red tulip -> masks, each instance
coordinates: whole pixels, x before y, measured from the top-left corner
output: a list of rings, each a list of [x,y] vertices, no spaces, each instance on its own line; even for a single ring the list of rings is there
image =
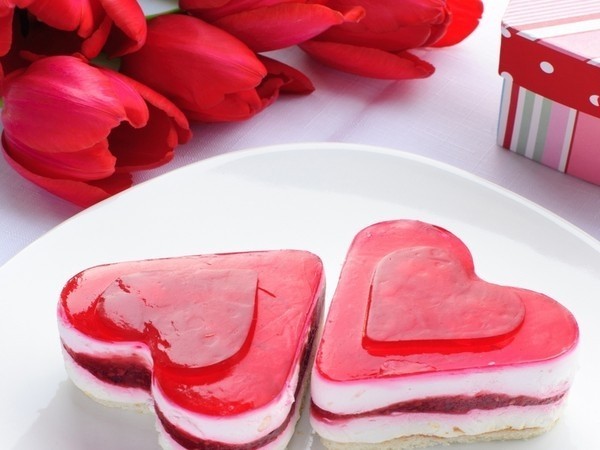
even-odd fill
[[[2,143],[5,157],[10,165],[24,177],[57,195],[84,207],[88,206],[130,186],[131,182],[130,171],[155,167],[171,160],[175,146],[188,140],[190,133],[187,121],[181,112],[164,97],[139,83],[111,70],[95,67],[78,58],[69,56],[55,56],[37,60],[25,69],[15,71],[5,78],[2,93],[4,98]]]
[[[243,43],[226,32],[199,19],[189,16],[172,14],[157,17],[149,22],[146,44],[138,51],[122,58],[121,68],[122,72],[160,92],[171,100],[192,120],[208,122],[241,120],[249,118],[272,103],[284,86],[292,82],[303,84],[303,88],[294,91],[309,91],[313,88],[309,81],[293,69],[281,64],[276,69],[280,74],[270,73],[263,62]]]
[[[202,122],[227,122],[243,120],[247,119],[258,113],[270,105],[278,98],[280,93],[305,95],[312,92],[314,88],[309,79],[299,71],[279,61],[258,55],[259,59],[264,65],[268,72],[259,85],[255,88],[226,95],[221,102],[212,107],[195,111],[192,115],[193,119]]]
[[[135,50],[144,43],[146,30],[146,20],[137,0],[0,0],[0,64],[4,66],[5,73],[28,64],[29,61],[41,56],[79,53],[90,59],[95,57],[104,49],[114,57]]]
[[[348,5],[338,11],[322,4],[313,3],[306,0],[232,0],[221,4],[204,0],[180,0],[180,7],[194,15],[228,32],[244,42],[249,47],[256,52],[270,51],[287,47],[298,44],[318,35],[332,26],[350,22],[354,23],[362,19],[364,15],[364,8]]]
[[[299,46],[316,59],[335,68],[360,75],[385,79],[406,79],[427,77],[435,71],[433,66],[408,51],[412,49],[437,45],[452,45],[467,37],[476,27],[482,12],[481,0],[401,0],[393,2],[384,2],[373,0],[327,0],[326,4],[335,9],[340,9],[357,4],[365,8],[366,17],[358,23],[348,23],[333,27],[311,40]]]

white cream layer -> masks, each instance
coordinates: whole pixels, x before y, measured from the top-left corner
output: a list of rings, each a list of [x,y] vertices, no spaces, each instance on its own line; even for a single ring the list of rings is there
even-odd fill
[[[295,406],[293,416],[283,431],[272,441],[256,450],[285,450],[288,444],[294,435],[295,427],[300,416],[301,408],[301,400],[304,396],[304,391],[298,396],[299,400]],[[159,442],[163,450],[187,450],[174,440],[164,429],[161,423],[157,419],[157,429],[159,432]]]
[[[311,424],[316,432],[322,437],[328,440],[343,443],[381,443],[392,439],[417,435],[450,438],[479,435],[504,430],[517,430],[537,428],[543,430],[550,428],[559,418],[564,401],[554,404],[522,407],[514,406],[495,409],[491,411],[479,410],[473,410],[466,414],[410,413],[358,418],[336,421],[332,423],[322,422],[311,415]]]
[[[401,402],[443,396],[471,396],[483,393],[493,393],[511,396],[529,396],[542,399],[558,395],[569,389],[577,369],[576,352],[572,351],[558,358],[534,364],[497,367],[492,365],[484,370],[467,370],[416,375],[343,382],[327,379],[313,366],[311,382],[311,400],[320,408],[335,414],[353,414],[371,411]]]
[[[199,438],[232,444],[243,444],[260,439],[279,427],[285,420],[292,408],[299,375],[300,364],[299,362],[280,395],[268,404],[250,412],[228,417],[216,417],[189,411],[169,401],[153,381],[152,396],[144,390],[135,388],[127,389],[103,382],[78,365],[65,353],[66,367],[74,383],[82,390],[92,397],[105,404],[138,409],[153,403],[152,398],[167,420],[179,429]],[[148,348],[138,343],[110,343],[93,339],[75,329],[67,320],[63,311],[59,309],[58,320],[60,338],[73,352],[89,355],[99,359],[109,359],[119,357],[136,357],[143,362],[147,369],[152,370],[152,359]]]
[[[234,417],[217,418],[204,415],[184,409],[169,401],[162,393],[159,386],[153,384],[153,393],[156,404],[167,420],[178,428],[202,439],[213,440],[234,444],[244,444],[260,439],[282,425],[289,414],[294,404],[294,396],[298,380],[299,365],[298,363],[292,377],[279,397],[268,405],[244,414],[239,414]]]

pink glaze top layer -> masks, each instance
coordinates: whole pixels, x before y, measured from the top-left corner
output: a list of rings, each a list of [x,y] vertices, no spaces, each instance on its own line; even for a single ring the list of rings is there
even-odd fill
[[[533,291],[487,283],[476,276],[470,251],[455,235],[439,227],[417,221],[401,220],[375,224],[361,231],[355,238],[348,253],[329,311],[316,359],[316,368],[320,376],[335,381],[360,380],[475,369],[541,362],[564,355],[574,348],[578,340],[578,326],[570,312],[555,300]]]
[[[60,311],[77,330],[94,339],[105,342],[138,342],[150,348],[153,360],[153,376],[166,397],[184,408],[210,415],[223,416],[245,412],[265,405],[277,398],[289,381],[302,355],[309,329],[314,323],[324,285],[324,276],[321,260],[309,252],[290,250],[197,256],[118,263],[95,267],[79,273],[66,284],[61,296]]]

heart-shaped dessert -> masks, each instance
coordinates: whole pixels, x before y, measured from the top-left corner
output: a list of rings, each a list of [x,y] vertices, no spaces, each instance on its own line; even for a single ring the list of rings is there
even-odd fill
[[[324,290],[324,274],[321,260],[310,252],[291,250],[195,256],[116,263],[86,269],[71,279],[64,287],[58,309],[59,328],[67,370],[77,386],[101,402],[155,410],[158,419],[159,441],[165,449],[228,448],[284,448],[291,437],[299,414],[300,401],[313,340],[318,326]]]
[[[417,221],[400,220],[375,224],[357,234],[348,252],[328,314],[313,368],[311,390],[311,422],[327,447],[338,449],[350,444],[355,448],[374,448],[385,443],[386,448],[400,449],[439,443],[530,437],[548,429],[558,417],[574,375],[574,353],[578,340],[578,325],[569,311],[556,301],[542,294],[525,289],[491,284],[477,277],[469,250],[455,235],[439,227]]]

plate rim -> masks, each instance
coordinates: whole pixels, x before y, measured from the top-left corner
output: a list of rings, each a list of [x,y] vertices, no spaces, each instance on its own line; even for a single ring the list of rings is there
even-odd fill
[[[147,184],[159,182],[163,179],[170,177],[176,177],[181,171],[208,171],[213,168],[224,166],[229,163],[271,153],[295,152],[302,150],[314,150],[318,149],[367,153],[374,153],[400,159],[408,160],[443,171],[496,193],[521,205],[559,226],[567,232],[571,234],[600,254],[600,241],[568,220],[547,208],[526,197],[496,183],[468,171],[445,162],[405,150],[369,144],[322,141],[310,141],[256,146],[235,150],[225,153],[208,157],[173,169],[138,183],[127,189],[76,213],[45,232],[20,250],[0,266],[0,276],[6,266],[10,266],[14,260],[18,260],[22,254],[28,251],[49,234],[77,219],[120,199],[130,193],[144,188]]]

